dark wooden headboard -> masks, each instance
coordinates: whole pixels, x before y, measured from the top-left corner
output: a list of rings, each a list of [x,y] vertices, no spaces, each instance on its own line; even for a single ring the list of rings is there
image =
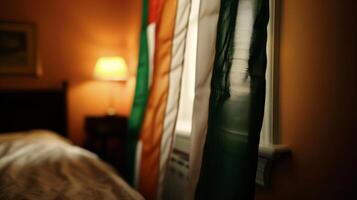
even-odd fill
[[[55,89],[15,90],[0,90],[0,133],[31,130],[32,129],[45,129],[54,131],[65,137],[67,136],[67,82],[63,82],[62,87]]]

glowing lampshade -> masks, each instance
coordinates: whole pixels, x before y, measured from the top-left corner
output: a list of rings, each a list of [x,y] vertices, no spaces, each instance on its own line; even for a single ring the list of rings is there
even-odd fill
[[[99,58],[96,64],[94,71],[94,77],[97,79],[101,80],[118,81],[123,81],[127,80],[128,75],[128,71],[127,66],[125,60],[121,57],[102,57],[100,58]]]

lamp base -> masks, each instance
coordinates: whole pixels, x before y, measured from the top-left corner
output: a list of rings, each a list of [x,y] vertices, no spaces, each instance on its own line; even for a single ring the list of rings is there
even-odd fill
[[[107,113],[105,113],[109,116],[113,116],[116,115],[116,111],[113,107],[109,107],[107,110]]]

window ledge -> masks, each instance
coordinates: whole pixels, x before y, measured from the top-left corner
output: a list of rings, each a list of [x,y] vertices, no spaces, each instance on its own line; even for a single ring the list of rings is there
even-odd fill
[[[265,146],[263,145],[259,147],[259,154],[257,167],[256,180],[256,185],[263,187],[267,187],[271,185],[272,173],[272,168],[274,164],[275,163],[280,159],[282,159],[290,155],[291,151],[289,147],[284,145],[267,145]]]

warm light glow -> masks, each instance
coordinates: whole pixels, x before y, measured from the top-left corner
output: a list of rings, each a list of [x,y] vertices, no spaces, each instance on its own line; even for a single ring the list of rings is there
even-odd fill
[[[128,76],[128,71],[126,63],[124,59],[120,57],[102,57],[100,58],[99,58],[96,64],[94,71],[94,76],[96,79],[103,80],[118,81],[122,81],[127,80]]]

